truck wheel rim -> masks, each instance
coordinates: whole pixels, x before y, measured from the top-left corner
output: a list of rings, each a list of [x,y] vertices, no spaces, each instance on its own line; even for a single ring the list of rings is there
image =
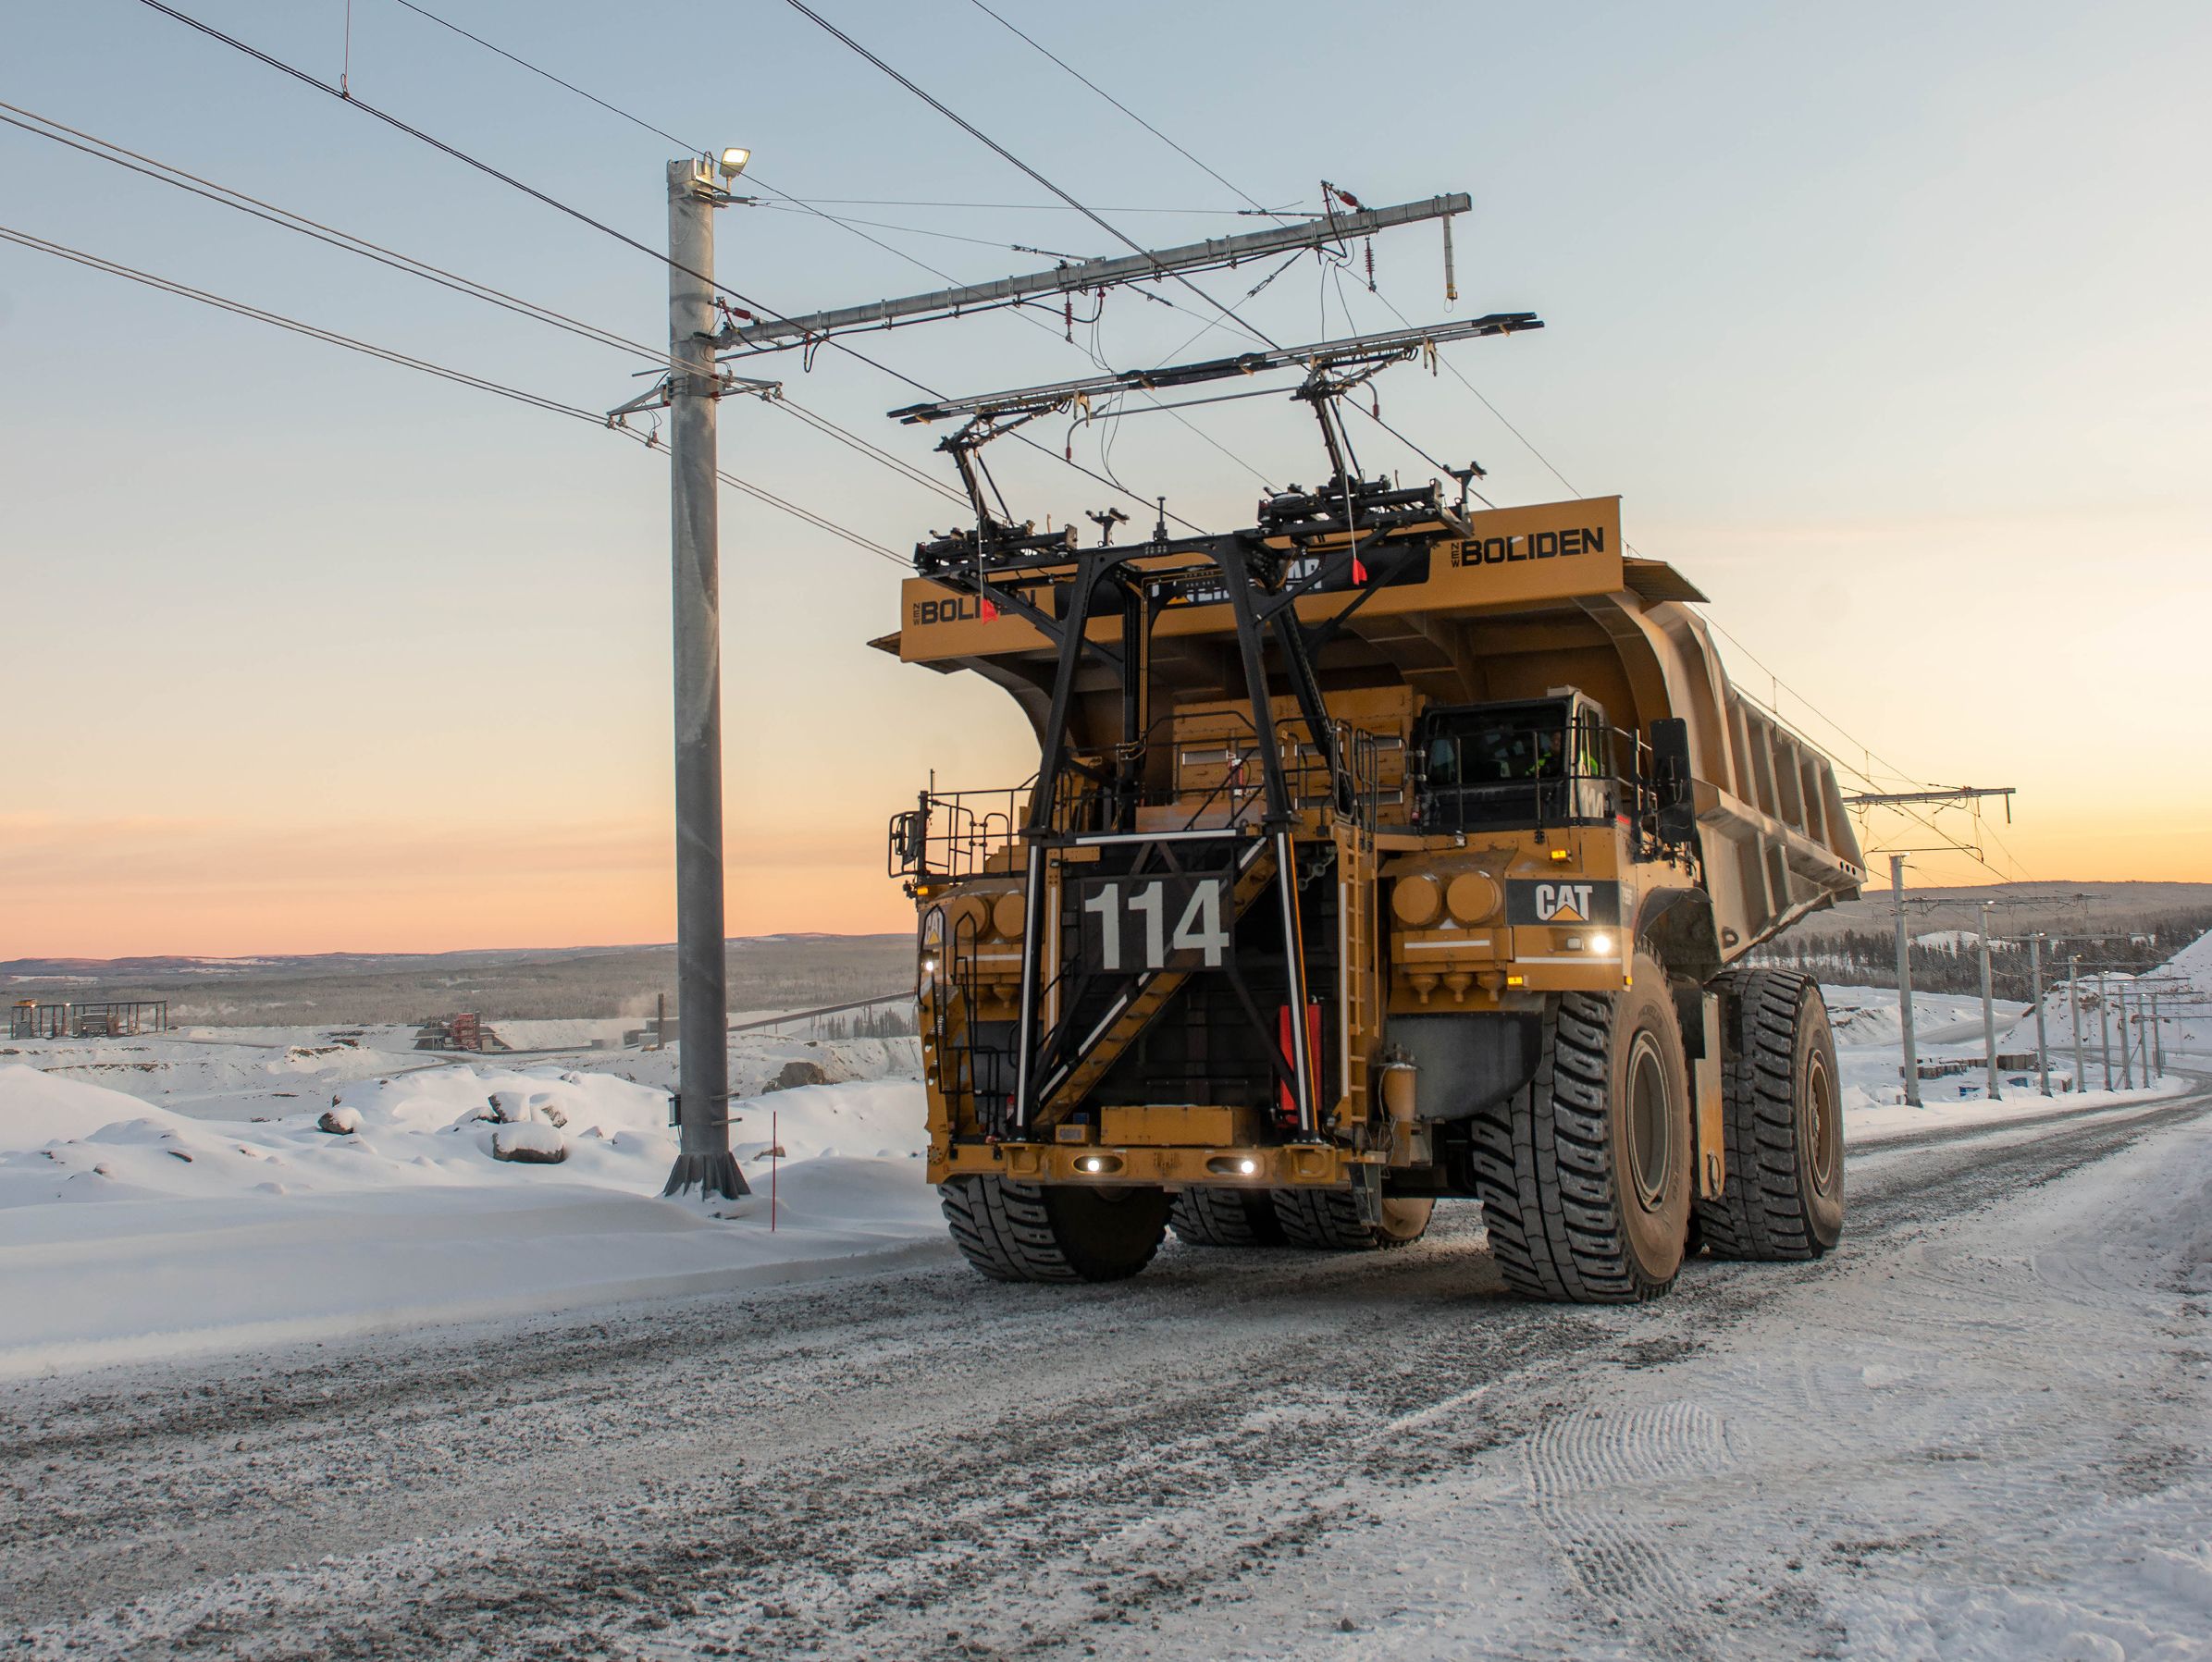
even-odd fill
[[[1649,1033],[1638,1033],[1632,1048],[1628,1071],[1628,1164],[1640,1205],[1647,1211],[1657,1211],[1663,1201],[1672,1161],[1672,1116],[1664,1061]]]
[[[1811,1175],[1816,1191],[1825,1193],[1831,1189],[1835,1176],[1838,1138],[1833,1088],[1824,1059],[1816,1053],[1807,1069],[1806,1090],[1810,1139]]]

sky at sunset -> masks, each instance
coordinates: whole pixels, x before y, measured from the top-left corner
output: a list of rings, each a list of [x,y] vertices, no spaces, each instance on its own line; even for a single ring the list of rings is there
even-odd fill
[[[1261,203],[1310,210],[1325,176],[1375,203],[1462,190],[1456,312],[1537,310],[1542,333],[1445,349],[1494,407],[1410,365],[1380,381],[1384,416],[1447,461],[1479,457],[1501,504],[1619,493],[1627,538],[1704,587],[1736,679],[1854,768],[1887,780],[2019,786],[2013,823],[1946,822],[1988,856],[1915,855],[1919,880],[2212,879],[2204,712],[2212,685],[2212,231],[2202,180],[2212,141],[2212,9],[2198,4],[1368,6],[1259,5],[994,6]],[[0,243],[0,956],[453,949],[672,939],[666,461],[606,433]],[[1009,700],[869,649],[897,621],[896,565],[729,493],[722,502],[730,933],[904,929],[912,912],[884,871],[884,820],[923,783],[1012,784],[1035,759]],[[663,266],[133,0],[12,8],[0,31],[0,98],[636,339],[665,336]],[[919,203],[1039,203],[1041,190],[776,0],[607,6],[569,0],[426,0],[431,8],[699,146],[750,145],[758,176],[963,283],[1117,246],[1078,214]],[[597,412],[640,391],[639,360],[432,287],[4,126],[0,225]],[[676,148],[385,0],[177,0],[181,8],[361,95],[652,246],[665,238],[662,166]],[[1141,242],[1251,229],[1235,195],[962,0],[824,0],[822,9]],[[723,407],[723,464],[901,551],[958,511],[782,413],[735,400]],[[786,313],[930,289],[943,278],[822,217],[768,206],[722,214],[722,277]],[[1254,269],[1202,279],[1280,340],[1318,339],[1446,314],[1432,225],[1377,239],[1380,298],[1302,263],[1246,304]],[[1246,523],[1261,480],[1164,418],[1040,438],[1211,526]],[[868,338],[869,355],[945,393],[1093,373],[1062,334],[1004,314]],[[928,437],[883,419],[912,388],[832,351],[771,362],[797,399],[948,481]],[[1187,293],[1109,298],[1095,344],[1118,366],[1232,350]],[[1318,474],[1309,416],[1286,400],[1250,400],[1193,417],[1277,484]],[[992,455],[1020,515],[1060,523],[1114,499],[1044,454]],[[1929,843],[1918,827],[1876,819],[1869,848]],[[1378,436],[1369,466],[1434,471]]]

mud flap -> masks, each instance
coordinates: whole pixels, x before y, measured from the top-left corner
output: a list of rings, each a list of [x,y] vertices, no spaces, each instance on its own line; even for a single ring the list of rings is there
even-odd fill
[[[1362,1163],[1352,1167],[1352,1192],[1358,1220],[1362,1225],[1379,1227],[1383,1222],[1382,1168],[1379,1164]]]
[[[1724,1192],[1725,1175],[1722,1022],[1719,993],[1709,991],[1700,994],[1702,1044],[1691,1065],[1694,1084],[1696,1140],[1699,1199],[1719,1200]]]

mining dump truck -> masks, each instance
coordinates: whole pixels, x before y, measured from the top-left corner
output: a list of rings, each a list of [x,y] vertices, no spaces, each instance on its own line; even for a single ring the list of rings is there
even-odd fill
[[[1011,789],[924,792],[889,825],[889,866],[918,905],[918,1002],[928,1102],[928,1167],[958,1247],[982,1274],[1004,1281],[1105,1281],[1141,1271],[1170,1230],[1193,1246],[1371,1250],[1418,1239],[1439,1200],[1477,1200],[1506,1286],[1530,1298],[1617,1303],[1665,1293],[1689,1252],[1754,1260],[1808,1260],[1835,1245],[1844,1222],[1840,1084],[1823,994],[1807,976],[1738,962],[1797,917],[1860,893],[1862,860],[1828,759],[1733,690],[1682,574],[1626,551],[1617,497],[1494,509],[1468,504],[1476,467],[1415,486],[1361,474],[1338,403],[1380,364],[1436,349],[1429,330],[1288,351],[1321,425],[1332,472],[1322,486],[1271,493],[1242,529],[1172,536],[1164,509],[1151,537],[1113,545],[1118,514],[1098,513],[1099,541],[1007,520],[978,455],[987,438],[1068,401],[1069,385],[896,412],[909,420],[970,419],[949,440],[978,523],[921,543],[888,649],[907,662],[985,677],[1020,705],[1040,745],[1036,775]],[[1176,373],[1188,381],[1275,367],[1250,355]],[[1473,336],[1540,326],[1523,313],[1447,326]]]

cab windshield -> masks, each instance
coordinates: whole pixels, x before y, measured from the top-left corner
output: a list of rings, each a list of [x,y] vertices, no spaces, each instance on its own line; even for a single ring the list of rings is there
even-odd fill
[[[1599,754],[1603,718],[1593,707],[1580,708],[1563,698],[1431,709],[1424,720],[1421,819],[1430,828],[1443,830],[1528,826],[1603,818],[1611,809],[1602,798],[1607,770]]]

